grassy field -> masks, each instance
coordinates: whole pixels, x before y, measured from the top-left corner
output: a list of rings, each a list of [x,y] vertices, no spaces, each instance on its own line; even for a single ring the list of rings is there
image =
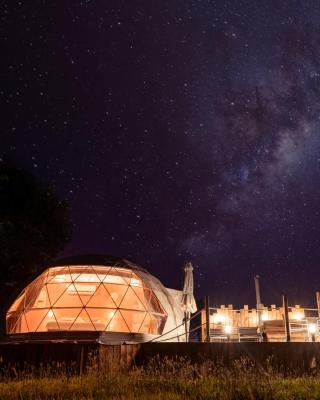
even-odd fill
[[[230,368],[219,367],[208,363],[200,366],[193,366],[186,360],[162,360],[154,359],[145,368],[135,368],[126,372],[112,371],[104,372],[95,367],[86,374],[79,376],[68,376],[60,370],[41,372],[37,377],[31,373],[18,374],[14,377],[3,377],[0,383],[0,399],[8,400],[13,399],[78,399],[118,399],[165,400],[195,399],[200,400],[215,399],[219,400],[244,399],[260,400],[265,399],[275,400],[320,399],[320,376],[315,373],[303,376],[295,376],[294,372],[285,375],[268,369],[261,369],[245,360],[236,363]]]

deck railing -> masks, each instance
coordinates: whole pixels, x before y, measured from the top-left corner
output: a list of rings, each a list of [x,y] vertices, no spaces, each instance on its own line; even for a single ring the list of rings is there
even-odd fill
[[[278,307],[274,306],[268,307],[262,307],[258,309],[251,309],[247,306],[241,309],[234,309],[231,305],[218,308],[213,307],[209,307],[209,326],[207,326],[205,308],[201,313],[201,341],[214,341],[218,342],[231,341],[286,341],[288,337],[286,331],[284,307]],[[288,306],[289,330],[289,336],[291,341],[299,342],[320,341],[320,321],[318,309],[303,308],[297,305],[293,306]]]

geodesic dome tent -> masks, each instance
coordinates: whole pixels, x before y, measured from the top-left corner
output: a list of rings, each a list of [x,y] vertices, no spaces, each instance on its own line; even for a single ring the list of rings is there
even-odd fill
[[[158,336],[182,323],[183,315],[179,302],[174,299],[173,292],[177,298],[178,291],[173,291],[164,287],[159,280],[142,268],[128,261],[109,256],[80,256],[62,260],[47,269],[24,289],[9,309],[6,318],[8,334],[67,331],[89,331],[112,332]]]

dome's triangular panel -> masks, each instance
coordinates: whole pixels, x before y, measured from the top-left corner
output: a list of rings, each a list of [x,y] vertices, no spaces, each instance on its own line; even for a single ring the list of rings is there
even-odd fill
[[[48,331],[59,331],[61,330],[59,322],[57,317],[56,314],[57,309],[50,309],[47,316],[48,318],[46,329]]]
[[[73,281],[79,283],[95,283],[100,282],[100,281],[98,277],[93,270],[91,266],[82,267],[78,266],[77,267],[73,266],[71,269],[71,276],[74,277]]]
[[[132,286],[131,284],[131,287],[133,291],[139,299],[140,302],[142,303],[145,310],[149,310],[149,306],[147,301],[146,294],[150,292],[150,290],[145,287],[141,286]]]
[[[67,289],[68,298],[69,302],[73,301],[73,305],[77,301],[78,306],[85,306],[91,298],[96,298],[97,294],[96,293],[97,289],[100,284],[96,282],[88,281],[90,282],[77,281],[70,285]],[[73,300],[72,296],[74,296],[77,295],[77,300],[74,298]],[[78,302],[78,299],[80,299],[81,303]]]
[[[45,283],[68,283],[72,282],[72,277],[68,266],[63,266],[65,267],[57,267],[51,268],[47,276],[47,282]]]
[[[113,272],[116,273],[121,277],[124,282],[124,284],[129,285],[133,276],[133,272],[130,270],[124,268],[118,267],[120,266],[117,266],[113,267]]]
[[[74,283],[69,283],[66,287],[64,291],[57,301],[55,302],[53,307],[55,308],[72,307],[78,308],[79,307],[83,307],[83,303],[79,295],[76,287]]]
[[[150,334],[161,334],[163,326],[166,320],[166,316],[159,316],[149,313],[148,313],[140,329],[140,332]]]
[[[25,307],[25,289],[14,302],[10,308],[10,312],[18,311],[22,311]]]
[[[143,287],[143,283],[141,279],[137,274],[133,273],[132,274],[131,278],[129,282],[130,286],[135,287]]]
[[[103,282],[105,283],[109,283],[123,285],[128,285],[128,283],[124,277],[124,276],[123,272],[122,272],[116,268],[113,267],[109,269],[109,270],[105,277]]]
[[[70,329],[74,322],[80,314],[83,309],[84,308],[54,308],[52,309],[55,318],[52,318],[47,324],[47,330],[50,331],[54,331],[59,329],[63,331],[65,331],[70,330]]]
[[[104,331],[113,317],[117,309],[92,308],[86,308],[86,310],[94,326],[97,331]]]
[[[103,306],[105,308],[116,308],[117,306],[107,289],[105,287],[103,283],[100,283],[97,287],[94,294],[88,298],[86,303],[86,307],[95,308]]]
[[[16,312],[11,312],[7,314],[7,318],[6,325],[7,331],[11,333],[19,333],[20,331],[21,322],[21,318],[23,314],[23,311],[14,311]]]
[[[135,310],[139,310],[146,311],[145,307],[137,295],[134,291],[132,287],[129,286],[120,305],[120,308],[124,309]]]
[[[24,303],[24,308],[41,308],[43,302],[44,304],[45,300],[45,294],[41,294],[41,292],[44,286],[44,277],[45,276],[41,275],[39,277],[30,284],[29,284],[25,290],[24,295],[25,296]]]
[[[24,333],[28,333],[29,331],[29,329],[25,315],[25,314],[26,313],[22,312],[20,317],[19,320],[19,332]],[[18,325],[17,326],[18,328]]]
[[[155,333],[161,333],[163,330],[164,326],[166,322],[167,316],[159,315],[155,314],[151,314],[152,318],[152,325],[153,325],[155,329],[154,330]]]
[[[128,289],[128,286],[126,285],[113,284],[109,283],[110,284],[103,283],[103,285],[105,289],[110,295],[112,299],[112,300],[116,306],[117,307],[119,307]]]
[[[112,317],[106,328],[106,331],[121,332],[130,332],[130,330],[123,317],[121,314],[120,310],[117,310]]]
[[[89,315],[88,314],[85,309],[82,309],[80,313],[79,313],[77,317],[71,325],[70,324],[69,330],[86,331],[92,331],[96,330],[94,325],[91,320]]]
[[[128,327],[132,333],[138,333],[147,313],[144,311],[139,311],[125,310],[121,309],[121,314],[125,321]]]
[[[96,275],[101,283],[102,282],[103,282],[106,277],[111,269],[113,267],[105,266],[106,267],[100,266],[90,266],[92,270]]]
[[[45,318],[49,310],[50,309],[31,309],[29,310],[25,310],[24,314],[28,327],[28,331],[33,332],[38,331],[38,329],[42,322]]]
[[[147,308],[151,311],[158,313],[164,313],[163,307],[161,305],[158,299],[152,290],[146,288],[144,293],[145,297],[146,305],[147,303]]]
[[[69,285],[70,284],[64,283],[52,283],[54,282],[46,284],[49,302],[50,302],[50,306],[55,306],[55,305],[62,295],[66,290]]]

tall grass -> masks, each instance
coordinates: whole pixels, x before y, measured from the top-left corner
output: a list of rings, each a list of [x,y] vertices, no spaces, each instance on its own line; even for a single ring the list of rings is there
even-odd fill
[[[70,375],[64,365],[55,365],[35,371],[31,368],[25,368],[23,372],[14,371],[12,368],[5,371],[0,383],[0,399],[8,400],[19,399],[78,399],[100,399],[129,400],[134,399],[149,400],[176,400],[180,399],[215,400],[236,400],[245,399],[260,400],[269,399],[275,400],[320,399],[320,375],[314,371],[303,376],[298,376],[294,371],[283,373],[273,370],[271,366],[263,368],[246,359],[238,360],[229,368],[208,362],[193,366],[187,359],[172,359],[156,357],[143,367],[133,367],[128,371],[122,371],[116,366],[106,369],[93,362],[85,375]]]

